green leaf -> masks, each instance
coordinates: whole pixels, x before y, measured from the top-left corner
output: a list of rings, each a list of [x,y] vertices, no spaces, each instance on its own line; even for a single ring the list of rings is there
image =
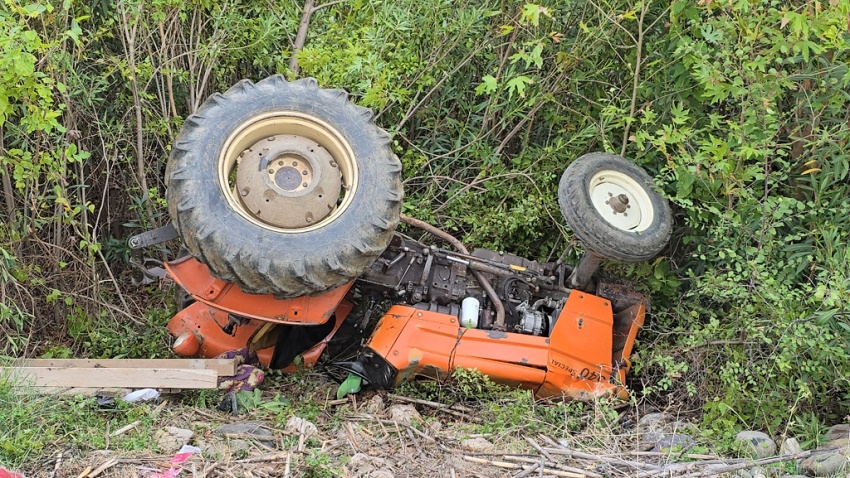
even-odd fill
[[[476,87],[475,92],[477,95],[486,94],[491,94],[497,90],[498,83],[495,77],[491,75],[487,75],[482,78],[482,82]]]
[[[515,92],[524,99],[526,86],[534,83],[534,80],[526,76],[522,75],[512,79],[508,81],[507,85],[507,89],[509,93],[509,98],[512,97]]]

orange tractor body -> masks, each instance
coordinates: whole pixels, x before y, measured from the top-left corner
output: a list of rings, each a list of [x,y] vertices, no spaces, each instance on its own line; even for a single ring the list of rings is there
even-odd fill
[[[500,383],[532,390],[539,398],[562,397],[584,400],[606,394],[626,398],[625,379],[631,364],[629,359],[636,335],[644,321],[646,305],[640,294],[609,288],[609,294],[616,294],[613,300],[582,291],[570,292],[548,337],[460,326],[458,316],[394,304],[377,322],[361,354],[361,361],[339,365],[360,375],[370,384],[383,388],[391,388],[417,377],[445,379],[457,368],[476,369]],[[171,278],[196,301],[174,315],[167,327],[176,339],[173,350],[179,355],[212,357],[247,346],[257,352],[260,361],[267,366],[271,364],[277,339],[275,325],[306,327],[330,326],[318,341],[299,353],[301,366],[313,367],[354,306],[346,296],[351,287],[350,283],[317,296],[277,299],[270,295],[246,294],[234,285],[213,278],[206,266],[189,256],[165,265]],[[296,366],[290,363],[283,369],[294,372]],[[614,301],[619,301],[619,310],[615,312]],[[234,322],[234,312],[241,317]]]

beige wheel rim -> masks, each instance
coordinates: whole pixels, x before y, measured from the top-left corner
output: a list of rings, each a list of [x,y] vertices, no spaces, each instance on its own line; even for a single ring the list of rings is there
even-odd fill
[[[312,116],[297,112],[285,111],[260,115],[243,124],[228,137],[218,161],[218,181],[228,203],[232,209],[249,221],[265,229],[289,233],[302,233],[320,228],[334,221],[350,206],[356,190],[359,172],[353,151],[348,143],[334,127]]]

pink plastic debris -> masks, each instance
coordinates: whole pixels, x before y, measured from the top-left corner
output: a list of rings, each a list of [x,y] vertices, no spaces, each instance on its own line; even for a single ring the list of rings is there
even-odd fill
[[[25,478],[21,474],[13,472],[9,470],[4,467],[0,466],[0,478]]]
[[[171,467],[166,472],[155,472],[148,475],[151,478],[175,478],[182,470],[182,468],[176,465],[182,464],[190,458],[194,454],[200,453],[202,451],[197,447],[188,445],[184,445],[170,461]],[[1,474],[0,478],[5,478]]]

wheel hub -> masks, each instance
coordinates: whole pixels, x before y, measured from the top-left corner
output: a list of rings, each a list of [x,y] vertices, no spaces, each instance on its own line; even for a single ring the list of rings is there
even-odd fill
[[[293,229],[307,227],[327,217],[334,209],[342,191],[342,175],[332,155],[314,140],[297,135],[285,134],[260,139],[243,151],[238,161],[235,187],[242,205],[256,218],[273,226]]]
[[[590,196],[593,206],[605,221],[618,229],[625,231],[640,232],[648,228],[653,218],[653,212],[650,199],[644,187],[632,178],[617,171],[602,171],[593,176],[590,182]]]

